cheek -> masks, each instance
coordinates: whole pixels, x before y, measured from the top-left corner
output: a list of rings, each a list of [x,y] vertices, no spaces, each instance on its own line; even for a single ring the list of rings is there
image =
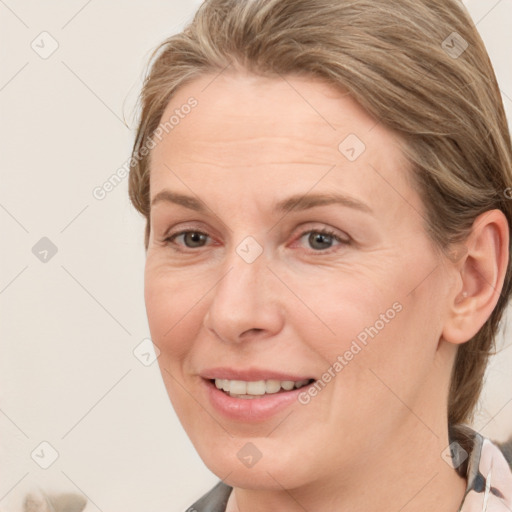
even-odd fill
[[[314,340],[319,350],[332,359],[350,349],[354,341],[362,347],[368,346],[373,339],[381,338],[384,333],[400,314],[396,311],[401,307],[395,296],[372,286],[356,274],[339,276],[334,283],[322,288],[321,292],[310,293],[309,302],[310,308],[317,317],[316,321],[311,314],[310,318],[318,323],[320,319],[325,327],[323,336],[309,339]]]
[[[202,292],[194,287],[192,279],[186,279],[186,284],[178,276],[178,272],[161,271],[154,265],[148,263],[145,270],[144,291],[147,318],[153,342],[160,348],[162,358],[167,361],[181,360],[191,348],[190,338],[193,334],[192,330],[199,329],[201,322],[197,315],[200,313]]]
[[[378,281],[376,276],[370,276],[367,281],[360,275],[345,276],[337,283],[324,288],[322,294],[311,294],[311,306],[326,326],[323,338],[310,329],[306,339],[325,363],[324,370],[344,377],[334,379],[339,393],[353,392],[363,401],[371,401],[375,394],[385,390],[386,384],[396,390],[403,390],[406,383],[411,389],[419,386],[425,377],[429,367],[428,361],[433,359],[437,342],[437,331],[432,324],[435,313],[428,298],[431,291],[428,287],[409,294],[412,286],[400,272],[393,273],[390,269],[387,275],[381,275]],[[297,316],[297,321],[302,322],[304,334],[306,323]],[[431,339],[426,339],[426,332],[430,332]],[[379,282],[380,286],[376,287],[374,282]]]
[[[356,343],[362,350],[352,358],[354,362],[345,374],[347,386],[352,388],[358,396],[359,403],[374,404],[381,412],[383,420],[387,417],[391,423],[408,411],[402,404],[414,404],[425,391],[425,383],[429,381],[436,354],[437,340],[437,331],[433,321],[429,323],[430,311],[424,306],[428,302],[425,297],[405,297],[397,298],[390,309],[385,307],[378,311],[359,334],[363,334],[365,342],[360,344],[356,335]]]

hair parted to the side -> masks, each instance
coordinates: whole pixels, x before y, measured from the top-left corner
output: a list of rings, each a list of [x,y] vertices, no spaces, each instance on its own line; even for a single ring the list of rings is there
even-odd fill
[[[202,4],[191,23],[183,31],[167,39],[155,50],[140,98],[140,118],[132,155],[128,194],[135,208],[146,217],[145,246],[147,250],[150,234],[149,155],[140,152],[151,140],[169,101],[179,87],[203,74],[221,72],[228,66],[271,77],[299,74],[323,79],[347,92],[383,125],[396,133],[411,164],[411,178],[426,207],[425,227],[436,248],[445,252],[466,238],[477,215],[495,208],[502,210],[512,227],[512,200],[507,197],[512,185],[512,152],[509,132],[497,81],[484,45],[468,13],[459,0],[269,0],[207,0]],[[509,263],[499,301],[489,319],[473,338],[459,347],[449,391],[448,422],[452,425],[471,421],[483,383],[485,369],[511,292],[511,268]],[[461,55],[449,50],[457,45]]]

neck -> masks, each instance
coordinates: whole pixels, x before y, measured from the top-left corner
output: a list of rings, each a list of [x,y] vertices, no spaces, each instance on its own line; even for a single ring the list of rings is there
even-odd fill
[[[464,495],[467,480],[458,475],[455,469],[442,458],[441,454],[450,443],[446,423],[441,421],[439,427],[431,430],[415,417],[411,415],[400,433],[392,437],[394,442],[376,444],[372,449],[371,459],[365,456],[348,467],[339,467],[305,485],[293,489],[255,490],[235,488],[231,495],[225,512],[261,512],[274,509],[286,512],[303,512],[307,510],[333,510],[357,512],[376,510],[383,512],[423,512],[430,509],[439,512],[457,512]]]

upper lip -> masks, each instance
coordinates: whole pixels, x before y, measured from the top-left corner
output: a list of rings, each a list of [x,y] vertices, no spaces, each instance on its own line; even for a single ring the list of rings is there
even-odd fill
[[[217,367],[213,368],[205,369],[198,374],[205,379],[223,379],[230,380],[253,381],[268,380],[291,381],[295,382],[312,378],[311,376],[287,373],[266,369],[255,368],[241,369],[225,367]]]

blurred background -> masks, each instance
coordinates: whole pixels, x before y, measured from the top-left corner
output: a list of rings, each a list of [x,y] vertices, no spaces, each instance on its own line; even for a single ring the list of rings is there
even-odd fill
[[[202,463],[172,411],[151,347],[143,297],[144,221],[129,203],[126,178],[101,198],[93,193],[128,161],[134,134],[135,104],[149,53],[166,37],[183,29],[201,2],[197,0],[148,0],[144,2],[103,0],[34,1],[0,0],[0,114],[1,166],[0,211],[1,240],[0,289],[1,339],[0,376],[0,512],[21,511],[26,490],[41,488],[49,492],[75,492],[88,496],[87,512],[183,511],[218,480]],[[499,354],[492,359],[474,427],[491,439],[504,440],[512,433],[512,343],[509,318],[499,342]],[[508,118],[512,120],[512,69],[510,65],[512,0],[470,0],[465,2],[486,44],[498,78]]]

